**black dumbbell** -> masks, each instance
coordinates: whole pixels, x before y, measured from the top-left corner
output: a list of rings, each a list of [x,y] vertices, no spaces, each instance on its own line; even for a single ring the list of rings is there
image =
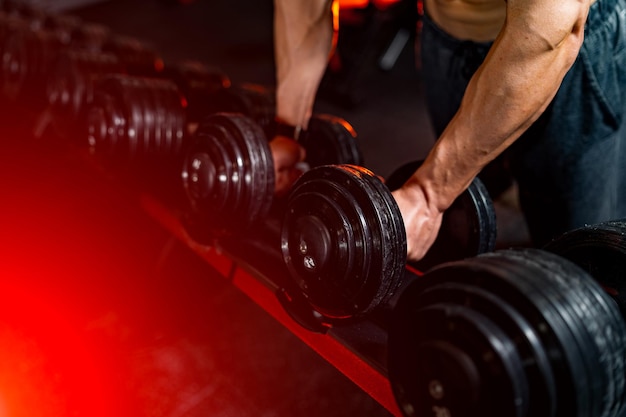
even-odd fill
[[[405,416],[444,415],[497,417],[502,416],[595,416],[614,417],[624,412],[625,384],[626,325],[615,303],[589,274],[577,265],[563,257],[540,249],[511,249],[486,254],[437,266],[405,288],[394,307],[388,330],[388,376],[400,408]],[[606,241],[593,246],[601,252],[612,252],[614,248]],[[608,270],[591,268],[601,275],[600,282]],[[618,264],[624,264],[623,247]],[[592,263],[603,260],[595,257]]]
[[[60,53],[53,66],[48,82],[48,101],[52,119],[59,133],[63,136],[69,136],[76,131],[70,127],[77,125],[78,118],[82,115],[85,103],[89,102],[93,93],[93,85],[98,79],[108,75],[119,74],[125,74],[129,72],[127,66],[115,55],[89,49],[69,49]],[[195,123],[204,114],[208,99],[215,90],[223,88],[229,84],[229,79],[223,72],[216,68],[207,66],[197,62],[184,61],[167,67],[158,77],[173,81],[179,89],[184,98],[182,102],[186,110],[186,119],[188,123]]]
[[[111,36],[111,29],[107,26],[91,22],[84,22],[84,23],[71,29],[70,34],[70,47],[77,49],[84,49],[96,52],[101,52],[104,44]]]
[[[116,35],[111,35],[102,42],[101,51],[115,55],[124,65],[128,74],[132,75],[141,76],[159,77],[165,69],[165,65],[162,56],[149,44],[139,39],[130,36]]]
[[[33,109],[40,108],[45,102],[45,90],[47,75],[56,56],[65,46],[63,38],[56,32],[26,28],[9,32],[2,46],[3,57],[2,66],[2,83],[1,87],[4,97],[11,101],[24,103]]]
[[[85,104],[93,100],[94,84],[101,77],[112,74],[122,74],[126,70],[115,55],[87,50],[77,49],[68,49],[59,54],[51,69],[47,84],[47,99],[50,119],[58,135],[66,140],[76,138],[80,131],[80,121],[84,116]]]
[[[622,219],[581,227],[563,234],[546,245],[543,249],[557,254],[573,262],[588,272],[605,290],[612,298],[618,306],[623,316],[626,317],[626,219]]]
[[[206,114],[219,113],[238,113],[246,115],[259,124],[268,138],[273,136],[272,130],[274,125],[276,104],[274,90],[266,86],[252,83],[238,83],[233,84],[226,88],[215,91],[207,101]]]
[[[388,186],[371,171],[359,166],[334,165],[318,167],[307,172],[296,182],[289,196],[283,222],[281,243],[284,260],[295,284],[290,298],[299,295],[325,321],[339,323],[346,320],[365,317],[380,307],[384,307],[407,281],[406,240],[404,224],[400,212]],[[444,215],[441,231],[436,243],[417,267],[425,267],[448,260],[459,259],[492,250],[495,244],[495,213],[487,192],[477,178]],[[402,172],[392,177],[404,177],[406,173]]]
[[[345,120],[336,116],[325,114],[314,114],[309,121],[307,129],[300,132],[297,139],[306,151],[307,164],[312,167],[329,164],[350,164],[363,165],[363,156],[355,138],[357,134],[353,127]],[[272,88],[258,84],[250,83],[241,83],[217,90],[209,97],[205,98],[203,108],[207,114],[220,112],[233,113],[240,113],[248,116],[261,126],[266,136],[271,139],[280,132],[276,120],[276,107],[275,92]]]
[[[187,102],[187,116],[189,123],[198,123],[203,117],[215,112],[214,99],[215,95],[231,86],[230,78],[220,69],[214,66],[210,66],[197,61],[185,60],[171,64],[166,64],[163,72],[160,76],[174,81],[185,97]],[[235,111],[223,109],[219,111]]]
[[[238,113],[214,113],[202,121],[195,132],[183,163],[182,180],[189,206],[188,216],[185,220],[188,232],[199,241],[209,240],[244,233],[268,215],[273,200],[274,188],[274,173],[272,156],[265,134],[259,125],[249,117]]]
[[[239,113],[216,113],[206,118],[199,126],[191,142],[183,167],[183,181],[189,203],[190,211],[188,227],[197,239],[201,240],[245,233],[252,227],[261,223],[266,219],[274,198],[274,173],[273,160],[267,137],[260,125],[250,117]],[[307,154],[316,155],[315,146],[333,142],[350,141],[343,147],[358,148],[354,131],[347,122],[338,118],[322,116],[314,116],[311,123],[317,127],[308,133]],[[352,160],[360,152],[343,152],[338,155],[326,154],[328,160]],[[324,163],[319,158],[315,163]]]
[[[2,12],[9,16],[17,18],[26,22],[32,23],[32,28],[36,29],[40,28],[47,15],[42,9],[22,1],[18,1],[4,0],[0,6]]]
[[[153,78],[136,77],[119,74],[110,74],[96,81],[92,101],[86,106],[84,136],[79,138],[89,151],[112,170],[119,173],[124,172],[143,171],[147,164],[164,164],[182,154],[187,136],[187,128],[184,102],[184,98],[175,84],[168,80]]]

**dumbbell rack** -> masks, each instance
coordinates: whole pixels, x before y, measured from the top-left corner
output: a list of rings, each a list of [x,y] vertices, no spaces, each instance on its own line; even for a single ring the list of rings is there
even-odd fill
[[[222,276],[264,310],[277,321],[347,377],[395,416],[402,416],[394,398],[386,373],[386,347],[387,333],[383,326],[370,320],[360,321],[339,326],[331,326],[319,331],[310,330],[302,326],[283,306],[279,300],[278,295],[282,288],[281,283],[288,279],[286,268],[282,260],[279,245],[267,246],[268,237],[276,236],[277,226],[275,219],[271,219],[258,230],[254,231],[244,239],[219,241],[212,245],[201,245],[189,235],[175,212],[150,194],[140,193],[138,199],[142,208],[149,216],[203,259]],[[413,271],[407,269],[406,274],[415,275]]]

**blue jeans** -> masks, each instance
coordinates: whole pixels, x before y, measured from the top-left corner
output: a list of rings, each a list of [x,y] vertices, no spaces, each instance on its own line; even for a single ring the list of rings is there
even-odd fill
[[[626,218],[626,123],[624,119],[626,111],[626,0],[598,0],[591,7],[585,29],[585,41],[577,59],[565,77],[555,98],[541,117],[505,154],[520,190],[520,201],[534,244],[540,246],[559,234],[577,227],[611,219]],[[422,36],[422,68],[426,100],[435,131],[439,135],[457,110],[469,80],[486,55],[492,44],[457,40],[444,32],[425,15]]]

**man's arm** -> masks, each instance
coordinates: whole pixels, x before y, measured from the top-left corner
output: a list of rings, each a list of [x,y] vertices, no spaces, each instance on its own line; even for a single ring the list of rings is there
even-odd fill
[[[274,23],[276,75],[277,81],[277,117],[283,121],[292,125],[305,128],[311,115],[315,96],[322,77],[325,71],[334,42],[333,16],[331,10],[332,0],[275,0]]]
[[[467,187],[484,166],[514,142],[539,116],[546,108],[556,93],[565,75],[575,60],[583,41],[584,27],[591,0],[508,0],[506,22],[484,62],[470,81],[459,110],[435,144],[424,163],[401,189],[393,193],[400,207],[407,230],[409,259],[419,260],[433,243],[441,223],[441,215]]]
[[[277,88],[276,95],[277,108],[276,113],[277,119],[298,129],[306,129],[311,116],[316,94],[327,65],[335,40],[336,21],[331,10],[333,0],[274,0],[274,40]],[[277,196],[286,193],[300,173],[296,167],[305,157],[303,149],[294,141],[288,138],[278,136],[269,143],[273,153],[276,182],[275,189]]]

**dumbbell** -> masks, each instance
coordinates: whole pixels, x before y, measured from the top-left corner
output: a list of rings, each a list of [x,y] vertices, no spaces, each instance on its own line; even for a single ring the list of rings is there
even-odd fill
[[[72,127],[78,125],[78,121],[84,110],[85,104],[91,100],[93,94],[94,84],[98,79],[108,75],[128,73],[127,66],[113,54],[90,50],[80,50],[70,49],[60,53],[53,67],[48,83],[48,102],[52,120],[60,136],[69,137],[76,133]],[[224,88],[230,83],[229,79],[221,70],[195,62],[184,61],[166,67],[159,77],[174,82],[183,96],[183,107],[185,107],[187,123],[196,123],[203,113],[207,98],[217,89]]]
[[[309,122],[306,130],[299,135],[298,141],[306,151],[307,155],[306,159],[309,166],[317,166],[327,164],[353,163],[359,165],[363,165],[363,156],[359,147],[355,146],[353,138],[357,136],[352,126],[343,119],[339,117],[327,114],[316,114]],[[240,83],[233,85],[229,84],[220,89],[216,89],[213,93],[207,96],[203,92],[202,105],[203,114],[220,113],[241,113],[253,119],[261,127],[268,138],[273,138],[277,133],[276,116],[275,111],[276,105],[274,89],[256,83]]]
[[[248,116],[238,113],[216,113],[202,121],[192,139],[184,161],[182,174],[183,182],[189,204],[189,215],[187,219],[187,228],[197,240],[209,240],[222,237],[242,235],[265,220],[274,201],[283,201],[274,197],[274,173],[273,160],[267,137],[258,123]],[[316,155],[316,145],[345,141],[349,143],[334,147],[358,148],[356,134],[350,125],[340,118],[314,115],[309,125],[317,127],[300,135],[307,138],[305,143],[307,155]],[[356,151],[326,156],[331,160],[355,161],[355,155],[360,156],[360,152]]]
[[[214,113],[239,113],[248,116],[261,126],[267,137],[272,137],[274,125],[276,104],[274,90],[266,86],[253,83],[237,83],[226,88],[215,91],[207,101],[207,114]]]
[[[177,158],[182,155],[187,138],[184,98],[175,84],[168,80],[154,78],[136,77],[119,74],[111,74],[96,81],[92,100],[85,108],[83,135],[79,138],[83,146],[107,169],[115,175],[156,183],[167,173],[173,178],[178,171]]]
[[[559,255],[573,262],[589,273],[602,287],[619,307],[622,316],[626,317],[626,219],[619,219],[581,227],[565,233],[548,243],[543,249]]]
[[[91,22],[84,22],[84,23],[72,29],[70,33],[70,47],[72,48],[88,50],[95,52],[101,52],[103,46],[107,39],[108,39],[112,36],[110,28],[104,25]]]
[[[552,247],[558,252],[581,255],[574,263],[562,256],[540,249],[512,249],[498,251],[463,260],[446,263],[432,269],[404,289],[393,310],[388,331],[388,375],[395,397],[404,415],[408,417],[428,415],[541,417],[546,416],[620,416],[624,411],[625,388],[626,325],[615,303],[598,283],[615,278],[617,269],[602,265],[607,258],[624,271],[624,245],[608,239],[598,240],[588,245],[581,240],[572,245],[571,235]],[[596,275],[591,275],[575,263],[584,265]]]
[[[45,84],[47,74],[56,55],[64,46],[62,37],[56,32],[40,30],[34,30],[30,28],[22,28],[10,32],[5,39],[2,48],[3,55],[2,68],[2,83],[1,87],[4,97],[11,101],[15,101],[27,104],[35,108],[41,107],[45,101]]]
[[[115,55],[124,65],[129,75],[148,76],[158,77],[163,72],[165,64],[161,55],[149,44],[139,39],[129,36],[116,34],[108,37],[102,42],[101,51]]]
[[[391,181],[388,185],[370,170],[359,166],[341,165],[322,166],[308,171],[297,180],[289,195],[282,227],[281,246],[284,260],[294,284],[282,299],[298,297],[309,306],[320,321],[337,324],[366,317],[385,307],[410,277],[407,270],[405,227],[398,207],[388,186],[399,187],[414,171],[415,163],[401,168],[390,177]],[[469,187],[444,214],[440,232],[434,245],[421,262],[409,266],[423,271],[435,264],[494,250],[496,230],[494,209],[487,192],[480,180],[475,179]]]
[[[208,65],[197,61],[185,60],[171,64],[167,63],[161,77],[172,80],[178,87],[186,98],[187,106],[187,116],[189,123],[198,123],[201,119],[209,114],[216,112],[214,104],[215,100],[215,95],[231,86],[231,81],[227,74],[217,67]],[[222,109],[218,111],[233,111],[231,110]]]
[[[72,16],[58,15],[45,15],[39,25],[14,18],[7,18],[1,21],[0,38],[0,47],[3,58],[0,70],[0,79],[3,96],[10,101],[23,103],[32,111],[38,111],[46,102],[46,86],[49,75],[59,55],[69,49],[76,50],[78,46],[87,48],[89,40],[85,37],[77,41],[71,36],[80,33],[81,27],[80,20],[74,20]]]
[[[85,104],[93,100],[94,85],[97,79],[110,74],[122,74],[125,70],[124,66],[114,55],[90,50],[70,49],[60,53],[52,67],[47,84],[48,116],[54,127],[57,135],[65,139],[75,139],[80,131],[80,121],[84,114]]]

